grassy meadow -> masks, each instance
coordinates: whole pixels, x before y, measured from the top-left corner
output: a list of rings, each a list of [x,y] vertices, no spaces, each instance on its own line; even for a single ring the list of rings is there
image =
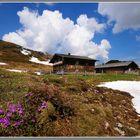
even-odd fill
[[[95,86],[101,82],[117,80],[140,80],[140,76],[130,75],[105,75],[107,74],[99,75],[88,76],[78,75],[57,75],[49,74],[38,76],[32,73],[23,73],[9,72],[0,67],[0,135],[3,136],[133,136],[140,135],[140,125],[139,127],[140,119],[131,102],[132,98],[128,93],[118,91],[105,88]]]

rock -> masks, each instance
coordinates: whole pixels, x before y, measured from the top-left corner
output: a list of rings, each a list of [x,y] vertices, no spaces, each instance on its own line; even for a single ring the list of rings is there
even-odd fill
[[[0,75],[1,78],[4,78],[4,75]]]
[[[137,131],[137,129],[133,127],[128,128],[132,130],[134,131]]]
[[[119,105],[120,108],[123,106]]]
[[[138,132],[136,128],[132,127],[126,127],[125,129],[127,137],[128,136],[137,136],[138,134]]]
[[[124,100],[122,100],[122,104],[125,105],[126,103],[126,101]]]
[[[140,119],[137,120],[139,121],[137,121],[140,126]]]
[[[127,109],[126,111],[125,109],[125,113],[128,113]]]
[[[105,122],[105,129],[108,129],[109,125],[109,123],[107,122]]]
[[[120,123],[117,123],[117,125],[120,129],[121,128],[124,126]]]
[[[91,113],[95,113],[95,109],[91,109]]]
[[[116,130],[121,136],[125,136],[125,132],[121,130],[117,127],[115,127],[114,130]]]
[[[99,91],[95,89],[94,92],[95,93],[99,93]]]

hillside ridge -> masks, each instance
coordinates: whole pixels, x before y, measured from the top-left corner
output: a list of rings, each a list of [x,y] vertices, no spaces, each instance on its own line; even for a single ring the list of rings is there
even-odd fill
[[[50,71],[49,59],[53,56],[47,53],[47,52],[45,53],[29,49],[19,45],[9,42],[1,40],[0,41],[0,59],[1,67],[7,68],[10,69],[26,69],[28,71],[36,71],[41,70]],[[42,62],[49,62],[47,63],[40,63]],[[38,60],[36,61],[31,61],[33,60]],[[2,65],[3,64],[5,65]]]

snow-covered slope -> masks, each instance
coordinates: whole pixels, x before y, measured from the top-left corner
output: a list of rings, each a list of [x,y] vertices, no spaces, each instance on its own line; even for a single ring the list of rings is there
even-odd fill
[[[31,51],[29,51],[25,49],[24,49],[20,51],[22,52],[21,53],[25,55],[27,55],[31,54]]]
[[[16,44],[4,41],[0,41],[0,65],[5,65],[5,63],[11,64],[10,63],[10,62],[15,63],[24,63],[31,64],[30,61],[31,59],[31,62],[35,62],[37,63],[49,65],[47,61],[47,59],[48,61],[51,57],[52,56],[46,53],[36,51],[28,49],[25,48]],[[44,61],[42,62],[38,61],[40,60]]]
[[[132,99],[133,103],[133,104],[137,112],[140,113],[140,81],[114,81],[112,82],[106,82],[99,85],[97,86],[101,87],[105,87],[117,90],[128,92],[135,98]]]
[[[0,62],[0,65],[7,65],[7,63]]]
[[[30,57],[32,58],[28,61],[40,64],[48,65],[52,66],[53,64],[48,62],[51,60],[45,61],[40,61],[38,58],[34,57]]]
[[[5,69],[8,71],[15,72],[19,72],[19,73],[23,72],[27,72],[28,71],[14,69]]]

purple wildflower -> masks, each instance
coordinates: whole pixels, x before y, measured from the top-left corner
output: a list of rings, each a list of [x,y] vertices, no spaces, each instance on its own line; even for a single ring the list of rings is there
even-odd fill
[[[23,109],[20,103],[18,101],[17,110],[19,114],[22,114],[23,113]]]
[[[38,108],[39,113],[42,109],[43,109],[47,108],[47,104],[44,100],[41,105],[42,106]]]
[[[30,96],[34,95],[32,94],[34,93],[30,92],[26,94],[25,97]]]
[[[12,115],[12,113],[11,112],[7,112],[6,115],[7,117],[11,117]]]
[[[13,113],[15,113],[17,109],[17,106],[14,104],[9,103],[8,106],[9,110]]]
[[[20,121],[16,121],[14,124],[16,126],[18,126],[22,123]]]
[[[0,114],[3,114],[3,110],[1,108],[0,110]]]
[[[41,110],[40,106],[38,109],[38,112],[42,111]]]
[[[0,122],[5,128],[9,126],[10,124],[11,126],[10,120],[7,118],[2,118],[1,117]]]
[[[19,108],[23,108],[22,107],[20,103],[19,101],[17,107]]]
[[[23,123],[25,121],[22,119],[21,118],[20,123]]]
[[[41,106],[42,108],[46,108],[47,106],[47,104],[44,100]]]
[[[32,122],[35,123],[36,121],[36,119],[34,118],[32,118]]]
[[[4,122],[3,121],[3,118],[0,118],[0,123]]]
[[[21,109],[19,110],[18,111],[19,114],[23,114],[23,109]]]

